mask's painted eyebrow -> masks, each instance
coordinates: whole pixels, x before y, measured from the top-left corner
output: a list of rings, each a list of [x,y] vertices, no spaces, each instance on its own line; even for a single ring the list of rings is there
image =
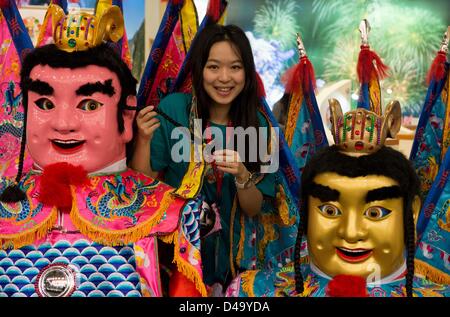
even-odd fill
[[[366,203],[369,203],[374,201],[378,201],[390,199],[395,198],[400,198],[402,197],[401,188],[398,186],[394,185],[394,186],[387,187],[383,187],[375,189],[368,191],[365,199]]]
[[[310,195],[316,198],[318,198],[321,202],[334,201],[338,201],[339,199],[340,193],[338,190],[330,188],[331,187],[321,185],[313,182],[311,186],[308,191]]]
[[[76,95],[81,96],[92,96],[93,94],[98,92],[107,95],[111,97],[115,94],[115,90],[113,86],[112,85],[112,79],[109,79],[102,83],[99,81],[95,83],[88,83],[81,86],[80,86],[76,92]]]
[[[42,81],[38,79],[34,80],[33,79],[29,79],[25,81],[25,86],[24,88],[34,92],[41,95],[50,96],[54,94],[54,89],[49,83],[45,82]]]

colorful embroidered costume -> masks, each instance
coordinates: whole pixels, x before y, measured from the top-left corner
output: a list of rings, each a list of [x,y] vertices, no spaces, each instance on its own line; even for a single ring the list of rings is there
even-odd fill
[[[331,278],[315,267],[307,263],[301,264],[301,269],[304,279],[304,293],[300,295],[295,292],[295,271],[292,263],[282,268],[277,268],[271,271],[248,271],[243,274],[231,284],[227,292],[227,296],[234,297],[327,297],[327,287]],[[400,270],[381,280],[379,284],[371,283],[367,284],[367,292],[369,297],[406,297],[405,284],[406,265],[403,265]],[[413,282],[413,297],[446,297],[450,296],[450,287],[447,285],[436,284],[422,277],[415,276]]]
[[[185,201],[173,196],[171,187],[130,170],[114,174],[89,176],[89,184],[81,186],[71,186],[73,202],[72,209],[66,212],[42,204],[38,199],[42,183],[42,175],[32,172],[25,176],[20,184],[27,194],[27,200],[16,203],[0,203],[0,297],[68,296],[81,297],[163,296],[158,257],[158,239],[174,245],[174,258],[179,270],[196,282],[199,291],[205,293],[202,281],[198,219],[200,201]],[[0,187],[2,191],[7,183],[3,178]]]

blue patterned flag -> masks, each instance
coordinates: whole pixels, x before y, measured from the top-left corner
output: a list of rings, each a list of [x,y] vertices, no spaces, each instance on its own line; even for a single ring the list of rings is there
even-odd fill
[[[166,9],[150,52],[144,72],[140,84],[137,97],[138,101],[138,109],[141,109],[148,105],[153,104],[156,106],[155,101],[151,93],[154,90],[155,80],[159,66],[164,58],[165,52],[172,36],[172,34],[179,19],[179,14],[184,2],[183,0],[170,0],[167,5]]]
[[[166,33],[169,37],[168,42],[163,45],[157,46],[154,44],[147,62],[147,69],[141,82],[139,98],[140,98],[140,107],[151,105],[157,106],[160,100],[169,93],[174,81],[177,76],[185,58],[186,54],[197,31],[198,27],[198,17],[196,8],[193,0],[184,0],[183,6],[180,8],[178,21],[172,31]],[[158,65],[154,63],[154,59],[158,59],[162,53],[162,57]],[[164,37],[164,34],[158,34],[159,37]]]
[[[7,23],[8,28],[16,49],[21,61],[23,58],[29,50],[33,49],[33,45],[30,37],[21,17],[16,4],[15,0],[9,0],[7,1],[2,1],[1,8],[2,13]]]
[[[421,194],[423,198],[427,197],[429,191],[435,179],[444,156],[450,141],[448,122],[448,76],[449,64],[444,60],[442,64],[445,73],[437,79],[434,75],[430,80],[428,90],[418,124],[415,137],[410,155],[410,159],[413,163],[421,182]]]
[[[450,154],[447,150],[450,143],[450,102],[449,93],[450,89],[449,70],[449,64],[446,60],[448,45],[448,36],[447,32],[441,48],[433,62],[427,77],[429,86],[418,124],[410,158],[421,182],[421,195],[423,199],[423,204],[416,226],[418,246],[416,253],[416,271],[437,283],[450,284]]]
[[[20,80],[20,70],[21,62],[26,53],[34,47],[14,0],[10,0],[1,4],[2,15],[0,13],[0,42],[2,49],[0,53],[0,162],[0,176],[14,178],[17,172],[18,158],[20,150],[23,127],[24,112],[22,102],[22,96],[19,84]],[[24,168],[25,170],[31,167],[31,161],[27,156],[24,162]]]
[[[299,34],[297,40],[299,51],[299,62],[287,71],[282,78],[285,83],[285,95],[289,96],[289,101],[287,118],[285,126],[285,136],[287,143],[290,148],[299,169],[300,173],[308,160],[318,149],[328,146],[328,144],[315,94],[316,81],[312,64],[308,58],[302,41]]]

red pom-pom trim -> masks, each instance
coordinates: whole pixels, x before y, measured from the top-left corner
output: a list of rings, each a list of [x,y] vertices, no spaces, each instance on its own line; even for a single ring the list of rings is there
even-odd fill
[[[388,71],[389,67],[383,63],[381,59],[374,51],[370,50],[370,47],[363,45],[360,52],[358,59],[357,70],[358,78],[361,84],[366,84],[370,82],[372,72],[376,73],[378,79],[381,80],[388,76]]]
[[[336,275],[329,283],[326,292],[328,297],[368,297],[366,281],[365,279],[359,276],[345,275]]]
[[[429,71],[427,74],[426,80],[427,84],[431,84],[430,83],[433,78],[435,81],[439,81],[443,79],[445,74],[446,53],[441,51],[439,51],[435,58]]]
[[[72,205],[72,197],[70,187],[70,185],[80,186],[81,185],[86,185],[90,182],[87,177],[87,173],[82,166],[75,166],[64,162],[50,165],[44,168],[43,175],[42,173],[39,199],[44,205],[55,206],[61,209],[69,209]]]

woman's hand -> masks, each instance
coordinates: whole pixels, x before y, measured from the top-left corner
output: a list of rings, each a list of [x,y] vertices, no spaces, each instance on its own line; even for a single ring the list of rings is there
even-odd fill
[[[231,150],[223,149],[225,150],[219,150],[214,152],[213,157],[217,166],[219,170],[233,175],[240,184],[247,180],[250,174],[244,164],[243,164],[238,152]]]
[[[160,126],[160,121],[156,117],[158,114],[154,110],[154,106],[149,106],[142,109],[138,114],[136,118],[138,129],[138,139],[141,141],[149,142],[152,138],[155,130]]]
[[[213,157],[219,170],[226,172],[235,176],[237,182],[242,184],[246,182],[250,176],[250,173],[244,165],[238,153],[231,150],[219,150],[214,152]],[[251,186],[243,189],[237,189],[238,200],[240,207],[244,213],[251,217],[253,217],[259,214],[262,206],[263,196],[259,189],[255,186]]]

